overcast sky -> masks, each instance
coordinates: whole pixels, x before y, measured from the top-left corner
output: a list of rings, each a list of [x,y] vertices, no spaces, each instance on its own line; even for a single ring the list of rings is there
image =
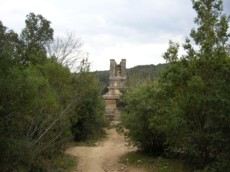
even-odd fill
[[[18,33],[20,33],[25,24],[26,15],[33,11],[36,14],[40,14],[51,22],[51,26],[55,32],[55,37],[63,34],[67,32],[73,32],[84,42],[83,49],[89,53],[89,60],[91,63],[91,70],[109,70],[109,59],[114,59],[119,63],[122,58],[127,59],[127,67],[129,68],[137,65],[165,63],[162,57],[163,52],[167,49],[169,39],[182,43],[189,34],[192,27],[194,27],[193,20],[196,15],[192,7],[191,0],[0,0],[0,19],[4,25]],[[224,5],[225,13],[229,14],[230,10],[230,0],[225,0]]]

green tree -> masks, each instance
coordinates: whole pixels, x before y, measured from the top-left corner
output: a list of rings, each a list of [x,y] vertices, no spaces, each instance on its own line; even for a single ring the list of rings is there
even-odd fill
[[[1,39],[0,46],[0,52],[1,50],[0,57],[0,66],[1,64],[0,71],[0,75],[3,77],[8,73],[10,68],[15,65],[19,62],[20,54],[21,42],[18,37],[18,36],[14,31],[10,30],[2,24],[1,20],[0,22],[0,41]]]
[[[46,46],[52,42],[53,40],[53,30],[50,26],[50,21],[46,20],[42,15],[36,15],[33,13],[29,13],[31,14],[27,15],[27,19],[25,20],[26,26],[22,31],[21,36],[20,36],[22,41],[24,42],[24,46],[23,63],[41,64],[42,62],[43,64],[46,59]]]
[[[40,15],[31,13],[27,16],[26,27],[19,38],[12,30],[8,30],[0,21],[0,119],[0,168],[2,172],[15,171],[51,171],[49,168],[49,161],[58,155],[63,154],[69,140],[74,138],[81,139],[85,139],[101,131],[103,124],[103,103],[99,91],[98,82],[94,76],[89,73],[89,63],[85,58],[78,67],[81,73],[72,75],[68,66],[63,66],[58,59],[54,56],[47,58],[46,46],[52,42],[53,30],[50,26],[50,22]]]
[[[1,72],[0,75],[0,95],[1,99],[0,104],[0,142],[1,148],[0,165],[1,171],[33,171],[37,169],[44,170],[45,166],[43,163],[45,159],[49,159],[64,151],[67,139],[71,138],[70,125],[69,121],[70,109],[69,103],[72,95],[72,83],[70,71],[51,59],[45,61],[44,65],[28,64],[26,66],[21,63],[24,56],[24,44],[13,31],[9,30],[0,23],[0,50],[1,48],[0,57]],[[55,74],[55,76],[50,75]]]
[[[65,144],[71,137],[69,120],[71,113],[69,106],[66,102],[70,103],[68,96],[66,98],[66,91],[72,91],[67,87],[62,89],[63,92],[58,92],[58,86],[53,87],[47,77],[44,77],[39,68],[32,66],[30,66],[25,69],[20,69],[20,67],[16,67],[11,70],[7,78],[5,78],[1,86],[1,96],[4,101],[1,105],[1,126],[0,124],[1,137],[0,142],[2,146],[1,154],[2,162],[1,166],[3,171],[20,171],[20,169],[25,171],[34,170],[37,168],[45,169],[43,162],[45,159],[49,159],[63,152],[65,148]],[[44,67],[42,72],[47,72]],[[60,76],[56,70],[56,76]],[[58,81],[63,82],[61,79]]]
[[[102,98],[100,94],[100,90],[99,83],[95,76],[92,74],[88,72],[82,72],[75,78],[74,83],[74,88],[77,93],[77,97],[75,98],[79,101],[76,102],[75,111],[76,115],[78,116],[78,120],[72,120],[72,132],[74,136],[77,141],[81,140],[85,140],[97,134],[102,132],[102,128],[104,125],[104,106]]]
[[[230,58],[227,49],[227,41],[229,37],[228,28],[229,17],[222,14],[223,7],[221,0],[192,0],[193,7],[198,14],[194,22],[199,26],[191,31],[190,38],[186,38],[183,48],[187,51],[185,55],[178,58],[179,44],[170,41],[168,50],[162,55],[168,63],[169,67],[160,78],[158,85],[153,85],[151,82],[136,88],[127,91],[124,97],[127,112],[124,117],[124,123],[129,129],[129,135],[136,144],[143,148],[153,149],[157,147],[157,143],[161,143],[162,147],[170,153],[187,155],[190,161],[194,163],[197,168],[207,168],[207,170],[220,171],[229,171],[230,147],[230,120],[229,116],[230,112]]]
[[[174,62],[178,61],[178,54],[179,48],[179,44],[174,42],[170,40],[169,43],[169,47],[165,53],[164,53],[163,57],[166,61],[167,62]]]
[[[159,89],[157,84],[154,82],[141,83],[143,84],[138,87],[132,88],[127,91],[122,99],[125,105],[125,111],[122,115],[122,120],[126,128],[129,129],[128,135],[132,142],[140,149],[145,152],[157,155],[159,155],[163,153],[167,147],[165,137],[165,133],[163,129],[165,124],[163,119],[165,110],[163,105],[167,103],[163,92]]]
[[[170,143],[174,143],[173,151],[178,150],[182,150],[190,155],[193,161],[197,163],[199,168],[203,168],[209,164],[215,162],[219,162],[220,171],[225,170],[227,164],[226,161],[229,157],[229,134],[230,130],[229,125],[230,120],[229,115],[230,111],[229,107],[230,103],[229,77],[230,71],[229,55],[227,53],[227,47],[226,43],[229,37],[228,28],[229,17],[222,15],[223,6],[221,0],[193,0],[193,7],[197,13],[194,23],[198,24],[198,28],[192,30],[190,35],[194,42],[199,48],[195,48],[188,37],[183,46],[188,53],[180,58],[176,57],[179,61],[175,62],[174,57],[176,51],[167,51],[163,57],[171,62],[171,67],[164,75],[161,79],[162,88],[168,91],[168,94],[171,100],[169,107],[172,118],[179,119],[180,123],[174,123],[177,125],[171,125],[171,133],[168,139]],[[170,44],[169,50],[178,48]],[[217,165],[215,168],[218,169]]]

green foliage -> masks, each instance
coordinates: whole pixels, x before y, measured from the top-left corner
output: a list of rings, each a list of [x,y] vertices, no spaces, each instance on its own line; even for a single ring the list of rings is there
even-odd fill
[[[230,83],[228,78],[230,66],[229,58],[222,58],[211,61],[203,66],[204,64],[199,61],[194,62],[189,64],[189,68],[187,68],[189,75],[182,73],[184,69],[177,65],[177,80],[183,81],[179,83],[173,79],[167,78],[166,87],[167,89],[170,84],[168,91],[171,91],[171,103],[170,107],[172,116],[175,120],[179,118],[181,122],[176,125],[170,130],[172,131],[170,141],[178,144],[174,146],[183,148],[183,150],[191,155],[193,159],[201,168],[215,160],[223,153],[225,154],[229,149],[228,145],[229,141],[229,130],[230,132],[229,123],[229,100],[230,94],[229,85]],[[179,134],[181,137],[177,138]],[[208,69],[206,68],[208,64]],[[186,80],[182,79],[186,78]]]
[[[9,72],[9,70],[11,67],[19,62],[19,54],[21,41],[19,39],[17,34],[11,30],[9,30],[3,25],[1,21],[0,22],[0,53],[0,73],[1,77],[2,77]]]
[[[82,72],[75,78],[74,83],[74,88],[78,94],[77,95],[76,99],[78,99],[77,103],[76,104],[75,113],[77,114],[78,118],[77,123],[76,121],[72,121],[72,132],[75,138],[75,140],[85,140],[94,135],[98,133],[102,132],[101,127],[104,126],[104,106],[102,98],[100,95],[99,88],[99,84],[94,75],[90,73],[86,72]]]
[[[25,21],[26,25],[27,26],[23,29],[20,37],[24,44],[24,52],[22,57],[23,59],[23,63],[28,64],[28,63],[37,64],[42,64],[47,59],[46,54],[47,54],[46,49],[46,45],[51,43],[53,39],[53,30],[50,26],[50,21],[46,20],[42,15],[35,15],[34,13],[30,13]]]
[[[200,49],[198,54],[204,55],[205,59],[210,59],[215,58],[221,56],[226,53],[226,43],[230,35],[228,32],[228,28],[229,16],[223,15],[222,12],[223,11],[222,0],[193,0],[193,7],[196,12],[197,12],[197,16],[194,21],[200,27],[197,29],[192,29],[190,36],[192,37],[196,44],[196,45],[200,46]]]
[[[165,135],[161,127],[163,128],[161,121],[162,116],[164,112],[163,103],[161,104],[158,102],[161,97],[162,99],[162,103],[164,98],[163,94],[161,94],[156,85],[143,84],[139,87],[129,90],[124,97],[124,101],[126,105],[125,109],[126,113],[124,113],[122,117],[126,128],[129,129],[128,135],[134,142],[138,147],[144,151],[155,154],[159,154],[163,153],[165,148],[168,147],[164,144],[165,142]]]
[[[49,44],[53,39],[53,30],[54,29],[50,28],[50,21],[46,20],[42,15],[36,15],[33,13],[29,13],[31,14],[27,15],[27,19],[25,20],[26,26],[26,28],[24,28],[21,34],[21,37],[25,44],[28,45],[30,44],[39,46],[39,47],[44,49],[46,44]]]
[[[99,94],[99,90],[96,79],[92,76],[85,73],[84,72],[77,77],[70,72],[69,68],[61,65],[58,61],[56,57],[47,58],[46,45],[52,42],[53,30],[50,26],[50,22],[41,16],[32,13],[27,16],[26,26],[23,30],[20,39],[14,31],[8,30],[0,21],[0,118],[0,168],[2,172],[15,171],[63,171],[65,167],[61,168],[53,165],[55,158],[63,154],[67,144],[76,134],[72,132],[73,126],[78,129],[78,135],[87,136],[92,135],[101,130],[103,123],[103,115],[102,117],[103,104]],[[89,70],[89,66],[86,59],[78,68]]]
[[[66,154],[62,155],[59,155],[53,159],[49,160],[45,162],[44,161],[44,166],[46,166],[46,171],[53,172],[69,172],[74,170],[75,168],[76,170],[77,164],[77,158],[74,156]]]
[[[168,62],[174,62],[178,61],[178,57],[179,45],[178,43],[172,42],[170,39],[169,43],[169,47],[165,53],[164,52],[163,58]]]
[[[193,7],[198,15],[195,19],[195,23],[199,26],[192,30],[190,35],[194,42],[193,42],[187,37],[183,46],[187,54],[178,58],[178,51],[179,45],[170,41],[168,50],[163,57],[170,62],[169,67],[160,78],[158,84],[154,85],[151,82],[145,85],[127,91],[124,99],[126,103],[126,109],[128,113],[125,116],[124,121],[129,130],[129,136],[134,142],[142,148],[148,147],[149,143],[153,145],[159,143],[159,139],[169,155],[179,154],[187,158],[197,168],[206,171],[228,171],[229,167],[230,151],[229,143],[230,123],[230,58],[227,49],[226,43],[229,37],[228,28],[229,17],[222,15],[222,1],[218,0],[193,0]],[[194,43],[199,47],[194,48]]]
[[[197,1],[193,1],[193,6],[198,15],[195,19],[195,23],[200,26],[196,29],[192,29],[190,37],[191,36],[200,49],[196,51],[193,47],[189,38],[187,38],[184,47],[188,54],[184,56],[177,63],[171,64],[171,68],[165,73],[161,80],[162,86],[168,93],[170,100],[169,108],[172,118],[181,121],[173,123],[177,125],[171,125],[171,133],[169,133],[168,142],[175,146],[170,149],[175,152],[175,150],[185,152],[190,156],[192,161],[196,163],[198,168],[202,168],[219,160],[225,163],[224,159],[229,159],[229,147],[227,146],[229,142],[229,119],[229,99],[230,95],[229,84],[230,64],[226,49],[226,42],[229,36],[227,32],[229,18],[224,15],[221,15],[222,7],[222,1],[201,0]],[[168,51],[169,55],[172,52]]]
[[[148,171],[167,172],[191,172],[192,170],[192,168],[188,165],[185,162],[174,159],[171,159],[163,157],[159,157],[143,154],[145,153],[139,152],[130,152],[130,153],[123,155],[120,159],[120,163],[127,165],[137,166],[139,167],[143,167]]]
[[[63,109],[62,105],[57,101],[56,96],[57,92],[54,91],[47,81],[35,67],[29,67],[24,70],[21,70],[17,68],[11,70],[11,72],[1,88],[1,98],[4,100],[1,105],[1,142],[6,149],[1,151],[4,158],[2,162],[14,169],[19,164],[24,163],[28,165],[41,156],[46,157],[51,157],[52,155],[62,151],[64,147],[63,141],[70,136],[70,132],[68,132],[68,119],[60,113]],[[11,164],[13,160],[14,164]]]
[[[67,107],[70,101],[71,102],[72,101],[74,92],[72,83],[73,81],[73,77],[70,73],[70,72],[69,68],[65,67],[58,63],[57,62],[55,58],[51,58],[53,59],[49,59],[44,65],[39,67],[43,75],[43,76],[47,78],[51,87],[54,89],[57,94],[56,95],[57,100],[58,98],[59,103],[63,105],[65,107]]]

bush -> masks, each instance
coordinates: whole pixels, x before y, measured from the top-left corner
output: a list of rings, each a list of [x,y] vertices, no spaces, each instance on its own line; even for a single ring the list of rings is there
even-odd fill
[[[102,132],[102,128],[105,124],[104,113],[104,106],[102,98],[100,94],[99,84],[94,75],[87,72],[83,72],[76,77],[74,83],[75,90],[77,94],[76,98],[77,100],[75,108],[75,113],[77,118],[71,121],[72,125],[72,132],[76,141],[80,141],[85,140],[94,135],[99,134]]]
[[[163,128],[161,121],[163,110],[158,107],[161,106],[158,101],[161,95],[156,85],[152,84],[150,85],[144,84],[139,87],[129,90],[128,90],[123,98],[125,105],[125,112],[122,116],[122,120],[125,126],[129,130],[128,135],[134,143],[136,145],[142,150],[151,153],[155,154],[159,154],[163,153],[167,146],[165,144],[165,134],[162,128]]]

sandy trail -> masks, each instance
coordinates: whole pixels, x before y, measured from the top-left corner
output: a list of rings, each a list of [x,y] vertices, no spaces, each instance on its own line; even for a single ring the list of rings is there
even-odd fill
[[[134,151],[137,149],[134,147],[128,146],[128,145],[123,135],[117,133],[115,128],[113,128],[111,129],[106,130],[107,135],[108,133],[108,138],[101,142],[96,145],[98,146],[92,147],[81,146],[79,147],[73,147],[69,148],[66,152],[69,154],[76,156],[79,158],[78,167],[75,171],[80,172],[121,172],[119,171],[126,172],[144,172],[144,170],[139,168],[129,167],[126,166],[118,163],[119,157],[129,152]]]

